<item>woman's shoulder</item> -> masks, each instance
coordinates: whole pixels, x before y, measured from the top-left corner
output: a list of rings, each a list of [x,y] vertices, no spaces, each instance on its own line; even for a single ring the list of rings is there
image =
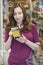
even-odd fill
[[[5,28],[4,31],[7,35],[9,33],[9,29],[7,28]]]
[[[37,27],[35,24],[31,23],[29,23],[30,28],[35,30]]]
[[[32,27],[36,27],[36,25],[32,23],[29,23],[29,26]]]

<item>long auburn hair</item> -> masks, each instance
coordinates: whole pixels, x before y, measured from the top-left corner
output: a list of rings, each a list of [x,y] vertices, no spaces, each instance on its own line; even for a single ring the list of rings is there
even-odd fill
[[[24,16],[23,23],[23,30],[22,28],[23,32],[25,30],[30,30],[28,17],[26,13],[26,12],[25,8],[20,4],[22,3],[16,3],[15,5],[15,2],[11,8],[11,9],[9,13],[9,22],[6,26],[6,27],[9,31],[12,27],[16,27],[17,26],[17,22],[15,20],[13,16],[14,14],[14,10],[16,7],[20,7],[22,10]]]

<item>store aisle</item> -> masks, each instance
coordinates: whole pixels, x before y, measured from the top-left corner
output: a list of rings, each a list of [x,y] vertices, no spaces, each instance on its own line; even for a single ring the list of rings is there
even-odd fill
[[[33,61],[34,65],[43,65],[43,54],[39,56],[35,55],[37,56],[34,55],[33,57]]]

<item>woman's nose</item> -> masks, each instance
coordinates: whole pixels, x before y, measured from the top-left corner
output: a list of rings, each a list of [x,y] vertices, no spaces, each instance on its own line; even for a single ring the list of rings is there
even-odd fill
[[[17,13],[16,17],[18,18],[19,16]]]

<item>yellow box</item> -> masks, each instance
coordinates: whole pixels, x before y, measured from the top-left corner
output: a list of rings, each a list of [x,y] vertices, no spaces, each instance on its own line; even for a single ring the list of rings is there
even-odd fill
[[[19,29],[17,28],[19,27],[14,27],[16,28],[11,28],[12,34],[14,38],[17,38],[21,36],[20,33]]]

